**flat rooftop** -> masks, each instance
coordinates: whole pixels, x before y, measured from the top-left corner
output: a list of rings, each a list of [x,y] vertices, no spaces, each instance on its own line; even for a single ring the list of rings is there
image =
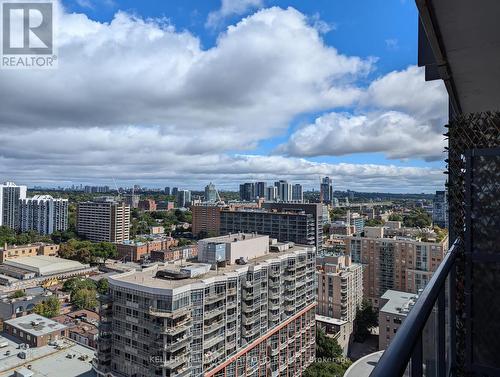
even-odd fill
[[[250,266],[255,266],[266,263],[272,260],[282,258],[289,254],[305,252],[310,246],[295,245],[286,250],[278,252],[270,252],[267,254],[253,259],[249,259],[245,265],[232,264],[225,267],[220,267],[216,270],[211,270],[205,274],[190,278],[178,280],[170,280],[155,277],[156,273],[161,270],[179,271],[188,266],[196,266],[200,263],[181,263],[181,261],[163,266],[158,265],[141,271],[132,272],[132,271],[121,274],[115,275],[109,278],[110,283],[117,283],[122,282],[131,284],[135,284],[142,287],[173,289],[197,283],[201,283],[208,279],[223,275],[229,273],[235,272],[239,270],[246,269]]]
[[[402,315],[406,316],[413,305],[416,301],[418,297],[416,294],[393,290],[388,290],[382,295],[381,299],[385,299],[389,301],[379,310],[382,312],[393,314]]]
[[[5,265],[29,271],[35,272],[40,275],[47,275],[87,268],[88,266],[76,261],[50,256],[36,255],[38,256],[23,257],[7,260],[3,263]]]
[[[78,344],[68,339],[64,339],[59,341],[57,346],[46,346],[34,348],[30,348],[27,352],[27,359],[22,359],[17,355],[20,351],[19,346],[20,342],[13,338],[3,334],[0,337],[0,342],[7,342],[8,346],[1,349],[0,356],[0,377],[12,377],[15,371],[20,371],[29,366],[34,377],[60,377],[92,377],[97,376],[92,369],[91,361],[94,355],[94,350]],[[76,356],[68,359],[67,355],[74,355]],[[11,351],[9,355],[6,355],[7,351]]]
[[[331,317],[324,316],[316,314],[315,316],[315,320],[318,322],[328,323],[329,324],[334,325],[341,326],[347,323],[347,321]]]
[[[55,331],[60,331],[66,329],[67,327],[57,322],[39,315],[37,314],[30,314],[25,316],[24,316],[5,321],[5,323],[22,330],[27,333],[36,337],[49,334]]]
[[[201,240],[202,242],[209,243],[230,243],[242,241],[251,239],[262,238],[269,238],[269,236],[268,235],[264,235],[253,233],[233,233],[235,234],[230,234],[221,236],[208,238]]]

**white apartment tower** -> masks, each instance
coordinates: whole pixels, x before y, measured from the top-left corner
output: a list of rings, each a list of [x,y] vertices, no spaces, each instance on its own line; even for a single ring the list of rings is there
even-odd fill
[[[27,186],[19,186],[12,182],[5,182],[4,184],[0,184],[0,226],[6,226],[10,228],[18,230],[20,222],[20,199],[26,199]]]
[[[49,195],[37,195],[32,198],[28,198],[20,199],[19,208],[20,206],[20,230],[24,232],[32,230],[44,235],[49,235],[56,231],[65,231],[68,227],[68,199],[55,199]]]

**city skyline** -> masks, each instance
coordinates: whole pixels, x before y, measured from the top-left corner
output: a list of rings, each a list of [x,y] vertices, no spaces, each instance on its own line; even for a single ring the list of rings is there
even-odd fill
[[[193,189],[212,181],[222,188],[235,187],[238,182],[283,179],[303,184],[306,189],[317,186],[319,176],[332,176],[337,188],[362,191],[433,192],[444,185],[443,125],[447,116],[447,99],[442,82],[425,82],[423,70],[414,66],[416,50],[415,7],[411,2],[397,0],[358,4],[342,1],[334,5],[327,2],[282,1],[202,2],[135,3],[124,1],[103,3],[81,1],[62,1],[63,8],[59,8],[59,64],[55,76],[50,70],[2,71],[1,108],[0,178],[30,185],[55,186],[85,183],[113,185],[113,178],[120,186],[141,183],[153,188],[168,184]],[[31,82],[37,82],[37,90],[29,91]],[[72,78],[75,71],[80,72],[82,80]],[[371,17],[375,9],[382,17]],[[134,36],[125,41],[124,35]]]

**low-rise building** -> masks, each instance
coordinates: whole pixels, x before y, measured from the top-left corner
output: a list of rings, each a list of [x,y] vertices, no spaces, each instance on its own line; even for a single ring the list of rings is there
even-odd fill
[[[50,342],[57,341],[62,337],[67,336],[67,326],[37,314],[27,314],[29,315],[8,320],[4,322],[4,331],[8,334],[33,347],[39,347],[47,345]]]
[[[79,310],[55,317],[52,319],[68,327],[68,337],[76,342],[95,349],[97,345],[98,331],[99,316],[97,313],[90,310]]]
[[[40,243],[32,243],[34,244],[23,245],[15,246],[17,245],[10,246],[5,244],[3,248],[0,248],[0,263],[4,263],[8,259],[13,259],[21,257],[29,257],[42,255],[43,256],[57,256],[59,249],[59,245],[54,244]]]
[[[197,257],[198,253],[198,244],[193,244],[191,245],[179,246],[166,250],[152,251],[150,256],[151,262],[170,262],[182,260],[187,260],[192,259]]]
[[[383,350],[387,348],[400,326],[415,303],[418,297],[417,295],[410,293],[392,290],[387,290],[380,299],[379,322],[379,350]]]
[[[167,250],[178,245],[178,240],[168,236],[164,237],[158,237],[153,239],[141,241],[142,240],[135,240],[125,241],[121,243],[116,244],[117,248],[118,258],[125,261],[130,261],[137,262],[141,260],[146,255],[150,255],[152,252],[157,251]]]

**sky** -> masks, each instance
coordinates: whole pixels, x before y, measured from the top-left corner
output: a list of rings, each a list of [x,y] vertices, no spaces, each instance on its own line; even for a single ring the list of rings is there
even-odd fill
[[[207,0],[158,1],[78,0],[56,2],[56,39],[58,68],[50,70],[0,70],[0,180],[51,187],[77,184],[138,185],[150,187],[176,186],[188,189],[202,189],[210,180],[222,189],[237,189],[239,182],[286,179],[318,190],[320,176],[332,176],[335,190],[429,193],[444,187],[444,125],[447,119],[447,94],[441,81],[425,82],[423,69],[417,67],[417,9],[411,0],[279,0]]]

